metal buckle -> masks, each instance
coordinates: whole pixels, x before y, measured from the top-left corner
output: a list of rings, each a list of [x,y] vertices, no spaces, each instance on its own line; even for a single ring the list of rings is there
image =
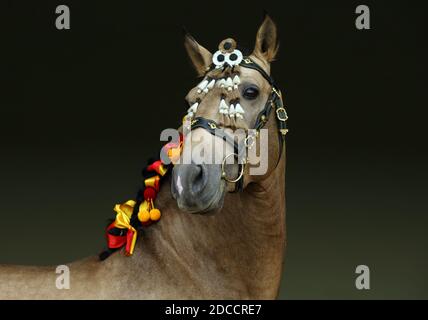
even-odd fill
[[[236,179],[231,179],[226,176],[225,167],[226,161],[229,157],[234,156],[238,156],[239,158],[238,154],[234,153],[230,153],[224,158],[221,165],[222,175],[222,179],[223,179],[228,182],[232,183],[236,183],[237,182],[243,177],[245,168],[245,163],[244,161],[241,165],[240,163],[240,171]]]
[[[217,127],[215,123],[211,122],[210,121],[209,125],[211,129],[216,129]]]
[[[287,113],[286,112],[285,108],[281,107],[277,109],[276,108],[276,112],[278,120],[283,121],[287,121],[288,117]]]
[[[243,61],[248,64],[252,64],[254,62],[252,60],[248,58],[244,58]]]

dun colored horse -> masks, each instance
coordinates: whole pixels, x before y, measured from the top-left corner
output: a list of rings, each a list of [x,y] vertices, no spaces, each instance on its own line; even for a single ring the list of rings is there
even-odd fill
[[[70,289],[57,289],[55,267],[18,266],[0,265],[0,299],[244,299],[272,299],[277,297],[281,277],[285,244],[285,150],[282,146],[282,139],[278,139],[279,125],[278,119],[285,119],[279,112],[266,112],[259,118],[261,111],[269,111],[274,87],[270,81],[270,65],[277,52],[277,27],[267,15],[257,33],[255,47],[251,54],[244,59],[246,64],[239,69],[239,81],[233,82],[234,108],[219,106],[219,101],[227,98],[227,80],[220,87],[207,84],[193,88],[186,97],[191,107],[197,101],[197,107],[189,111],[190,116],[211,120],[223,128],[254,128],[257,123],[262,124],[268,133],[268,167],[264,175],[250,175],[247,169],[241,171],[238,164],[226,173],[220,164],[202,164],[195,161],[189,164],[176,164],[169,178],[171,187],[163,186],[156,200],[156,205],[162,209],[162,218],[160,222],[145,229],[144,236],[138,239],[132,257],[126,257],[119,251],[102,261],[96,256],[67,264],[70,270]],[[213,54],[196,42],[190,35],[185,35],[185,47],[198,74],[218,81],[230,69],[224,66],[225,57],[233,66],[233,60],[242,60],[233,39],[222,43],[219,53]],[[225,140],[212,134],[202,126],[193,130],[193,139],[209,136],[215,139],[217,144],[226,144]],[[231,179],[223,179],[225,175],[241,174],[243,179],[239,180],[241,192],[233,192],[238,182],[230,183]],[[195,144],[184,142],[184,148],[194,148]],[[282,96],[277,92],[276,101],[282,103]]]

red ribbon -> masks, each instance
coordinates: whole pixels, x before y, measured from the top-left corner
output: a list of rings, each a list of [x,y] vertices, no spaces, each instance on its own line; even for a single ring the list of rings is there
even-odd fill
[[[128,248],[128,243],[130,244],[132,241],[128,241],[127,236],[129,235],[119,236],[113,235],[108,232],[111,229],[115,227],[115,222],[112,222],[107,228],[106,237],[107,235],[107,242],[108,248],[114,249],[116,248],[120,248],[126,244]],[[132,236],[131,239],[132,240]]]
[[[126,248],[125,248],[127,256],[128,255],[130,255],[131,250],[131,246],[134,234],[134,232],[132,230],[128,229],[128,231],[126,235]]]

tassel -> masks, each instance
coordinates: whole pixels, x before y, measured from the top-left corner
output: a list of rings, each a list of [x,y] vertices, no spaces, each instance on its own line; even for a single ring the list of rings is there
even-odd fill
[[[228,112],[229,108],[226,103],[224,99],[225,98],[222,98],[219,105],[219,112],[222,114],[227,114]]]
[[[239,103],[240,102],[236,103],[235,108],[235,114],[236,118],[238,118],[243,119],[243,115],[245,112]]]
[[[197,102],[196,102],[186,111],[189,113],[196,113],[199,103]]]
[[[215,84],[216,81],[214,80],[215,79],[211,80],[203,90],[203,91],[205,94],[209,92],[209,90],[213,88]]]
[[[241,83],[239,75],[235,75],[233,79],[233,84],[235,85],[239,85]]]
[[[235,77],[233,79],[233,86],[235,90],[238,89],[238,85],[241,83],[239,75],[235,75]]]
[[[216,82],[216,80],[215,79],[211,80],[211,82],[207,85],[206,89],[211,90],[214,86]]]
[[[229,108],[229,116],[232,118],[236,117],[235,116],[235,108],[233,104],[231,104]]]
[[[241,106],[239,102],[237,104],[236,102],[235,108],[235,112],[237,113],[244,114],[245,112],[243,108]]]
[[[224,88],[225,86],[225,82],[226,82],[224,78],[221,79],[217,81],[217,86],[220,88]]]
[[[232,91],[233,86],[233,82],[232,78],[228,77],[226,81],[225,86],[226,86],[228,91]]]
[[[208,84],[208,80],[204,79],[206,80],[204,80],[199,84],[198,84],[197,88],[198,86],[198,91],[196,92],[200,93],[205,89]]]

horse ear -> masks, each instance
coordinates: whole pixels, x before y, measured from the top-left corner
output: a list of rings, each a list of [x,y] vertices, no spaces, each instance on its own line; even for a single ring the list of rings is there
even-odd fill
[[[185,34],[184,45],[186,50],[193,65],[197,72],[198,76],[203,76],[206,72],[207,68],[211,65],[212,61],[212,54],[205,48],[197,43],[195,39],[191,35],[186,32]]]
[[[279,48],[277,41],[277,28],[274,22],[266,12],[263,22],[259,28],[257,33],[255,46],[253,54],[260,58],[264,59],[269,63],[273,61],[276,55]]]

